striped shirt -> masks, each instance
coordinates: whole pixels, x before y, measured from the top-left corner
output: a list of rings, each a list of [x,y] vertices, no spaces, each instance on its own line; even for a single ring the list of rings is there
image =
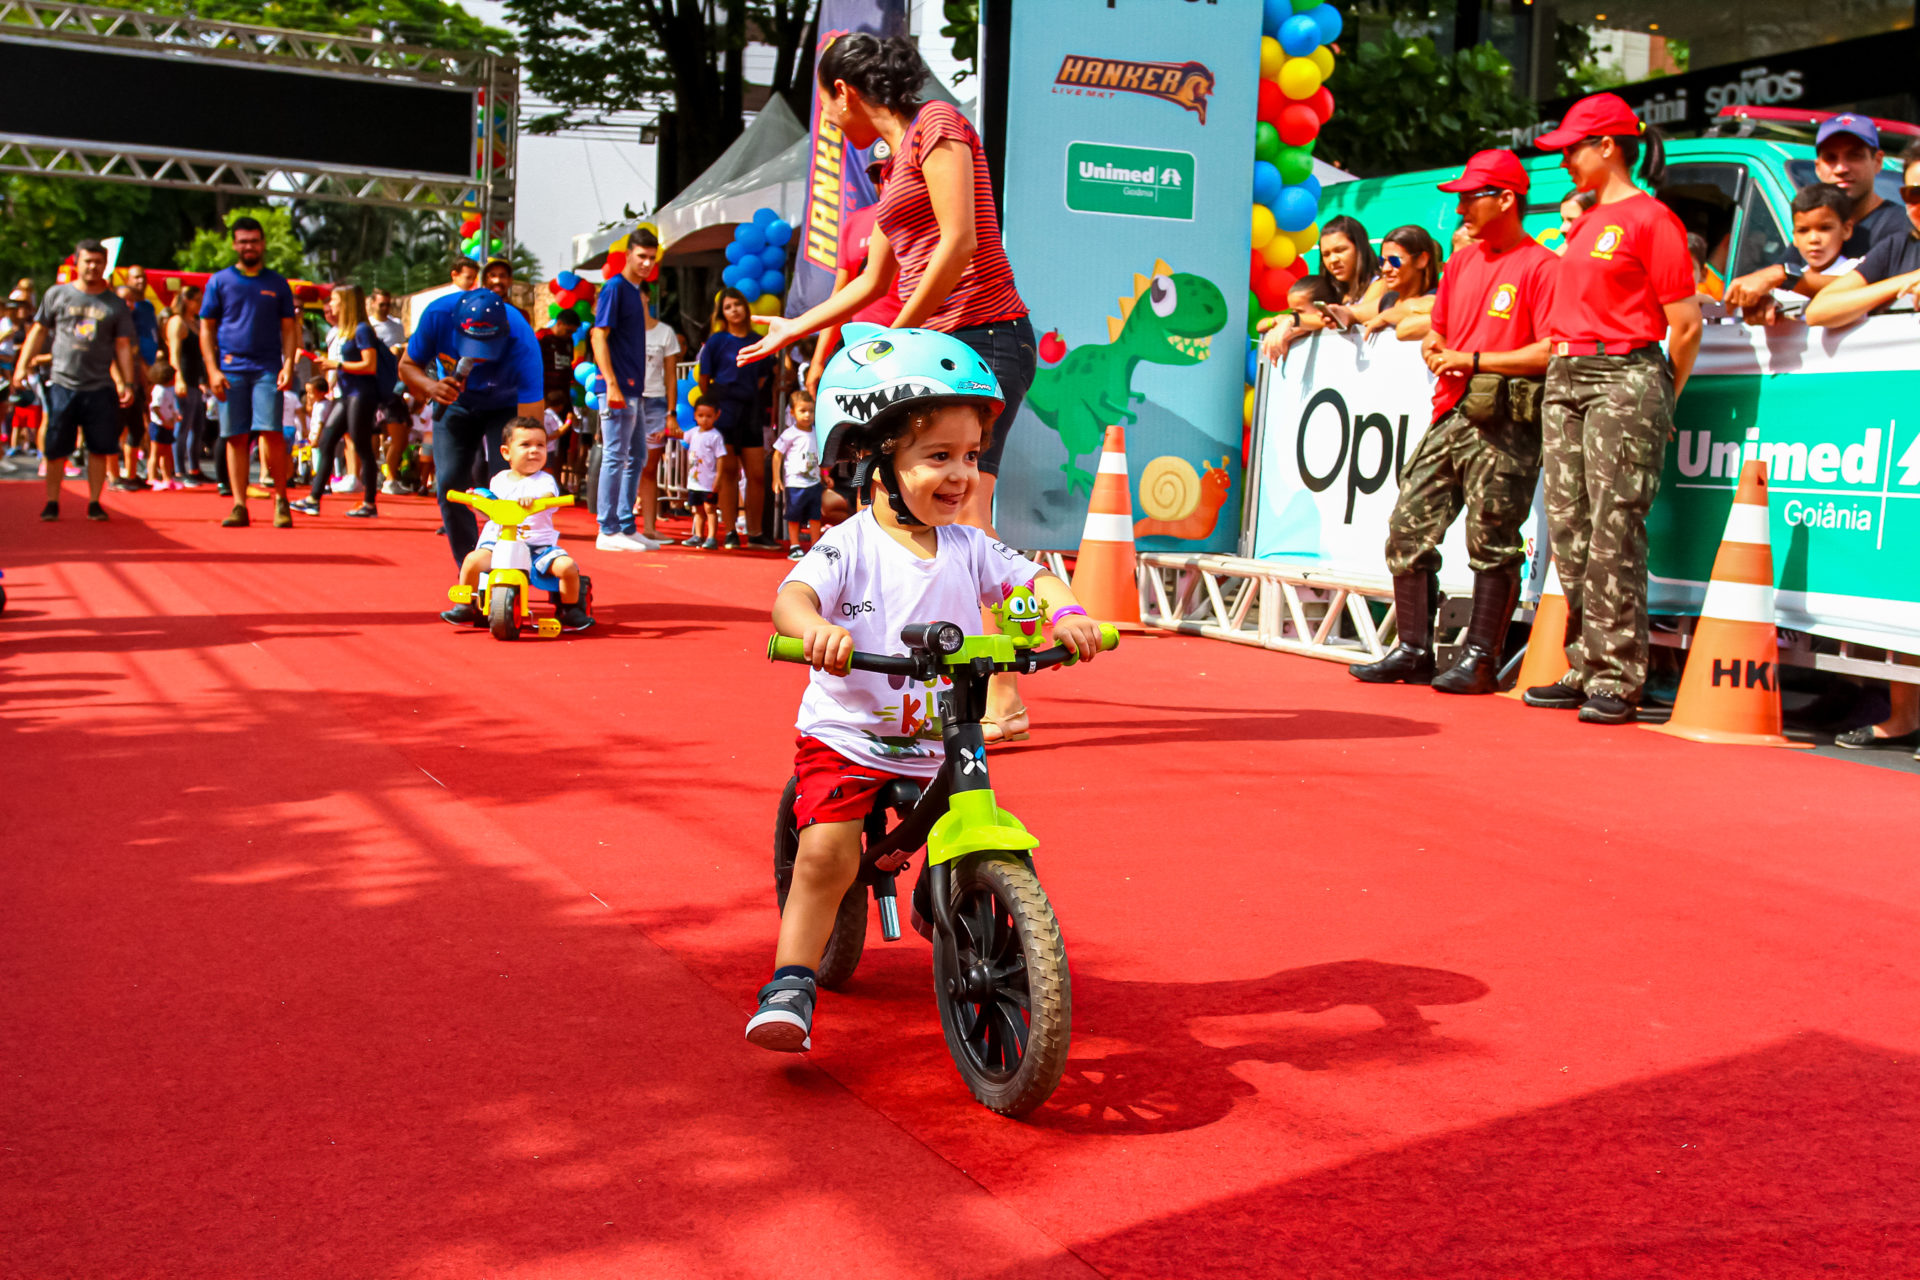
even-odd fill
[[[920,322],[922,327],[948,332],[1014,319],[1027,314],[1003,248],[983,147],[976,132],[954,105],[928,101],[916,114],[888,171],[876,221],[899,265],[894,290],[903,306],[912,297],[941,238],[922,169],[925,160],[940,142],[951,139],[963,142],[972,152],[976,249],[969,265],[949,295],[933,314]]]

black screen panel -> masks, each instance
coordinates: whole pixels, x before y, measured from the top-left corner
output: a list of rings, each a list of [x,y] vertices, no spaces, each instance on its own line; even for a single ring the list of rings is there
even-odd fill
[[[461,177],[473,172],[474,91],[191,58],[0,39],[0,132],[100,144]]]

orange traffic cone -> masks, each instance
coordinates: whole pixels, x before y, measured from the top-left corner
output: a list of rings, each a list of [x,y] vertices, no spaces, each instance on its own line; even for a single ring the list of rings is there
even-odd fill
[[[1139,599],[1128,471],[1123,426],[1107,426],[1085,526],[1071,582],[1074,595],[1091,616],[1107,623],[1140,625]]]
[[[1514,687],[1500,696],[1519,699],[1527,689],[1555,683],[1570,670],[1565,651],[1565,635],[1568,619],[1568,608],[1555,563],[1550,557],[1541,597],[1536,607],[1526,652]]]
[[[1808,748],[1783,736],[1770,536],[1767,467],[1758,459],[1745,463],[1685,666],[1672,717],[1667,724],[1641,726],[1653,731],[1699,742]]]

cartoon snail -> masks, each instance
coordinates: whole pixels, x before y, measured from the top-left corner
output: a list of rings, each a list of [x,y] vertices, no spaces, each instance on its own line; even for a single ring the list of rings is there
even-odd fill
[[[1204,476],[1183,458],[1169,455],[1156,458],[1145,465],[1139,483],[1140,507],[1147,514],[1134,525],[1135,537],[1160,536],[1184,539],[1203,539],[1212,534],[1232,486],[1226,455],[1218,467],[1203,461]]]

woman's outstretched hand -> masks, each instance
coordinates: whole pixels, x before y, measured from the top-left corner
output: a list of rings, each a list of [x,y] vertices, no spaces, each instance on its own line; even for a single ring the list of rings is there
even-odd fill
[[[737,359],[738,365],[746,365],[775,354],[805,335],[795,319],[775,316],[770,319],[765,337],[741,349]]]

